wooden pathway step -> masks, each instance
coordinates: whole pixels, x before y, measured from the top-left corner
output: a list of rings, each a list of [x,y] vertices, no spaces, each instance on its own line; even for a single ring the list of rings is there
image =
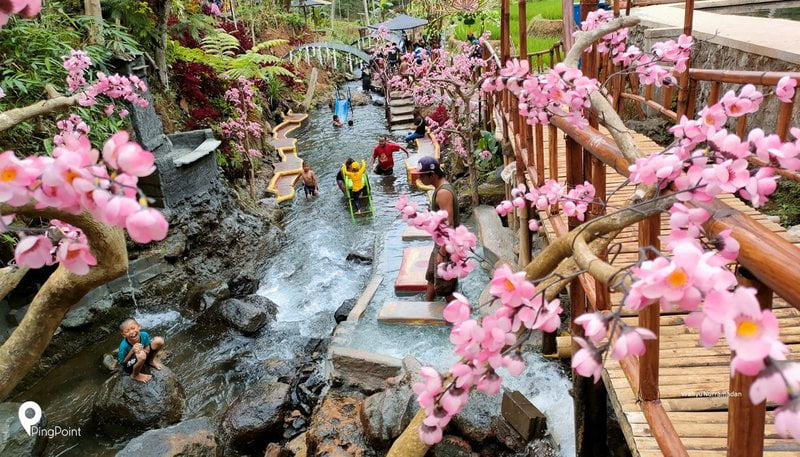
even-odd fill
[[[443,325],[447,323],[443,317],[443,310],[446,305],[442,302],[410,301],[388,301],[381,309],[376,320],[383,323],[402,324],[436,324]]]
[[[273,137],[268,141],[277,149],[282,161],[275,164],[275,172],[267,188],[268,191],[275,194],[278,202],[282,202],[293,198],[295,194],[295,186],[302,172],[302,159],[298,158],[296,147],[296,139],[287,137],[288,133],[298,128],[307,117],[307,114],[289,113],[284,117],[284,121],[273,129]]]
[[[662,405],[691,457],[725,457],[727,453],[727,422],[730,351],[723,340],[709,350],[700,346],[697,332],[682,324],[686,312],[675,311],[662,314],[660,321],[660,351],[659,392]],[[634,390],[617,362],[609,361],[606,365],[603,375],[609,394],[609,398],[617,416],[633,457],[654,457],[663,455],[641,410]],[[800,360],[800,312],[775,295],[773,302],[773,309],[779,321],[782,339],[790,350],[789,359]],[[773,412],[768,411],[763,456],[776,457],[800,456],[800,445],[792,440],[779,438],[775,432]],[[637,229],[635,225],[625,229],[614,241],[621,250],[613,264],[620,266],[632,264],[638,259]],[[609,208],[621,208],[635,187],[625,183],[624,177],[607,168],[607,190],[614,193],[608,200]],[[719,197],[722,201],[791,241],[782,227],[766,219],[764,215],[732,195]],[[552,216],[540,211],[546,237],[554,240],[557,225],[566,227],[567,221],[563,215]],[[566,153],[564,141],[558,141],[558,180],[563,184],[566,180]],[[645,136],[637,133],[633,137],[642,151],[653,153],[664,149]],[[638,320],[635,312],[623,308],[624,321],[637,326]],[[669,233],[668,215],[662,214],[662,236]],[[623,297],[619,294],[612,294],[612,305],[616,308]],[[544,151],[549,150],[547,129],[544,129]],[[549,162],[546,158],[545,177],[550,178]]]
[[[427,281],[425,277],[432,248],[431,246],[422,246],[420,247],[413,247],[404,249],[400,269],[394,285],[395,292],[399,294],[424,292],[427,287]]]

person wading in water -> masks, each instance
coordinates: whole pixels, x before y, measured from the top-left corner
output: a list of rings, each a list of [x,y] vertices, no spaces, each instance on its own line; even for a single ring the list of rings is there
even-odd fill
[[[427,156],[419,159],[417,169],[411,172],[424,184],[435,188],[431,201],[431,211],[445,210],[448,214],[447,221],[448,226],[454,228],[460,225],[457,193],[454,187],[447,181],[439,164],[433,157]],[[452,295],[456,290],[458,283],[457,278],[446,280],[440,277],[437,272],[438,265],[449,261],[449,255],[444,246],[434,245],[430,258],[426,274],[427,285],[426,300],[433,301],[438,297],[444,297],[448,302],[454,299]]]

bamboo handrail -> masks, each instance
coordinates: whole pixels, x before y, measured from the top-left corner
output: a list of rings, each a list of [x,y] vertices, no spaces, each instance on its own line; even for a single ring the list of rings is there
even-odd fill
[[[800,269],[786,269],[785,265],[794,265],[800,263],[800,249],[780,236],[771,231],[745,214],[716,199],[712,202],[696,205],[706,209],[713,216],[706,224],[706,230],[711,235],[715,235],[724,230],[729,229],[740,244],[739,262],[749,270],[761,281],[795,308],[800,309]],[[554,117],[551,122],[581,145],[586,150],[624,176],[629,176],[628,164],[615,144],[599,131],[589,128],[577,128],[562,118]]]

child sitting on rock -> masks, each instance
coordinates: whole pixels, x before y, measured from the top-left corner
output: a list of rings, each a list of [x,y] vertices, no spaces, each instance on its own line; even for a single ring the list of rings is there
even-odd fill
[[[141,327],[135,319],[129,318],[122,322],[119,327],[121,333],[123,337],[119,347],[118,358],[118,362],[122,366],[125,373],[130,374],[132,378],[140,382],[148,382],[153,376],[140,372],[145,363],[157,370],[162,368],[161,364],[155,360],[156,353],[165,345],[165,340],[161,337],[157,336],[151,338],[148,332],[141,330]]]

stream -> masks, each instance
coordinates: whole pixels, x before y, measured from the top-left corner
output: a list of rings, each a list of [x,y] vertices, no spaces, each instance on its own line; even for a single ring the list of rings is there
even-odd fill
[[[302,357],[308,339],[329,337],[335,325],[333,314],[343,301],[358,296],[373,273],[385,276],[382,283],[351,337],[350,346],[399,357],[411,353],[423,362],[445,370],[456,360],[448,339],[449,327],[386,325],[376,323],[377,312],[386,301],[394,298],[393,283],[399,268],[403,248],[431,242],[403,242],[400,237],[405,225],[393,207],[400,193],[412,193],[415,200],[424,201],[425,194],[409,188],[399,152],[395,157],[395,177],[370,176],[376,217],[351,222],[345,201],[335,183],[335,175],[346,157],[368,160],[379,135],[386,134],[383,106],[355,106],[353,127],[334,128],[331,124],[332,113],[326,106],[312,111],[303,126],[289,135],[298,138],[297,151],[318,175],[320,196],[307,200],[299,186],[297,196],[284,206],[286,243],[273,257],[263,259],[268,265],[258,292],[278,304],[276,320],[252,338],[215,324],[196,324],[182,317],[179,309],[158,313],[132,312],[146,331],[166,337],[165,362],[178,376],[186,390],[187,405],[183,419],[219,415],[238,395],[262,376],[266,359]],[[107,339],[90,346],[48,373],[44,378],[13,400],[39,402],[51,426],[81,427],[81,437],[51,438],[45,456],[112,456],[141,431],[113,438],[95,432],[91,420],[92,398],[109,375],[101,363],[103,354],[113,351],[120,342],[115,331]],[[505,386],[525,393],[548,417],[548,426],[564,457],[574,456],[574,434],[570,382],[557,363],[529,353],[526,371],[518,378],[507,378]],[[489,278],[488,273],[479,269],[462,282],[461,291],[475,302]],[[354,264],[344,260],[351,251],[375,253],[374,266]]]

